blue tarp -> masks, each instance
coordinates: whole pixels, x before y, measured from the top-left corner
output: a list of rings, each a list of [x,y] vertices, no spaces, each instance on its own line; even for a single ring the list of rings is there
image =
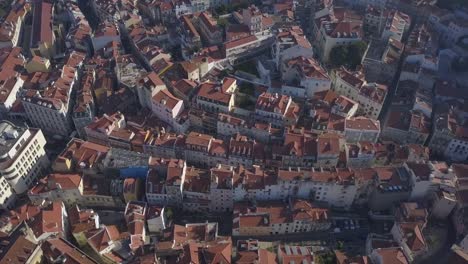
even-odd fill
[[[120,177],[123,178],[146,178],[148,171],[148,167],[146,166],[139,166],[137,167],[129,167],[120,169]]]

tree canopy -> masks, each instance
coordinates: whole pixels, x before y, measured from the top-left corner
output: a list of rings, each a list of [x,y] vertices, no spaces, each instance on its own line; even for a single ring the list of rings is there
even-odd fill
[[[367,44],[361,40],[360,42],[356,42],[346,46],[337,46],[332,49],[330,55],[330,63],[335,67],[339,67],[345,65],[353,69],[357,66],[361,64],[362,58],[367,48]]]

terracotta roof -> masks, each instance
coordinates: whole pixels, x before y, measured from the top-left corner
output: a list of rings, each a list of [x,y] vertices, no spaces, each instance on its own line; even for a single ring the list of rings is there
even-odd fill
[[[400,248],[380,248],[376,250],[376,253],[381,257],[382,261],[382,263],[401,264],[409,264],[409,262]]]
[[[169,92],[169,90],[165,89],[163,89],[153,96],[153,101],[161,105],[163,105],[167,108],[171,110],[173,110],[176,105],[180,102],[182,101],[182,100],[176,97]]]
[[[224,49],[226,50],[235,48],[249,43],[257,41],[257,37],[253,35],[227,42],[224,43]]]
[[[34,3],[33,14],[32,32],[31,43],[31,47],[37,47],[39,43],[53,43],[53,31],[52,26],[53,14],[52,12],[53,8],[53,4],[46,1],[42,0]]]
[[[292,58],[284,62],[288,67],[294,67],[298,70],[300,75],[305,78],[310,78],[322,80],[330,80],[330,78],[327,73],[325,69],[320,66],[320,65],[315,59],[303,57],[304,56],[300,56],[298,57]]]
[[[38,237],[45,233],[55,233],[61,236],[65,236],[65,228],[62,221],[65,216],[63,214],[64,206],[62,202],[54,202],[46,207],[42,209],[38,215],[32,218],[27,221],[28,225],[32,230],[35,236]]]
[[[40,180],[38,184],[30,189],[29,194],[35,194],[46,193],[52,190],[57,190],[55,189],[64,190],[78,189],[81,182],[81,176],[78,174],[50,174],[44,178]]]
[[[227,105],[230,101],[232,96],[231,94],[225,93],[220,85],[213,83],[207,82],[201,84],[197,95],[199,99],[206,99],[214,101],[217,101]]]
[[[283,115],[285,114],[289,105],[288,104],[291,98],[289,97],[290,96],[267,93],[262,93],[258,98],[256,104],[256,109],[269,112],[279,113]]]
[[[44,242],[41,247],[42,248],[44,257],[50,260],[55,260],[62,259],[62,255],[66,257],[66,262],[72,264],[95,264],[99,263],[87,255],[78,248],[64,239],[60,238],[52,238],[54,239],[49,239]]]
[[[187,79],[182,79],[173,84],[173,88],[177,90],[181,93],[187,96],[194,90],[197,85],[195,82]]]
[[[346,129],[367,130],[372,130],[380,132],[380,122],[377,120],[372,119],[364,117],[357,117],[353,118],[350,118],[345,120],[345,127]]]

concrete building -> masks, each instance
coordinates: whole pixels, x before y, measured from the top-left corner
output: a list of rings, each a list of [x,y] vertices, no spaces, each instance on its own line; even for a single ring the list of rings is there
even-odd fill
[[[368,83],[364,75],[361,71],[356,72],[352,72],[343,68],[335,71],[332,77],[333,81],[333,91],[341,95],[343,95],[359,103],[358,113],[372,119],[378,119],[379,115],[387,94],[387,86],[382,84],[374,83]]]
[[[66,62],[62,69],[60,77],[49,85],[43,91],[33,90],[28,90],[22,99],[22,102],[27,116],[31,123],[36,127],[41,128],[44,132],[57,137],[67,137],[72,131],[73,123],[71,114],[72,110],[71,103],[71,99],[72,91],[78,78],[81,66],[85,58],[85,54],[76,52],[72,52],[68,57]]]
[[[345,119],[344,129],[344,133],[345,137],[347,143],[356,143],[361,141],[365,141],[369,142],[376,143],[379,138],[380,132],[380,123],[378,120],[374,120],[369,118],[361,117],[357,117],[353,118]]]
[[[81,203],[83,191],[82,177],[78,174],[50,174],[39,181],[39,183],[28,191],[28,196],[32,203],[40,204],[43,200],[58,201],[62,201],[68,206],[76,205]]]
[[[8,183],[17,194],[25,193],[49,167],[49,161],[44,149],[46,141],[41,131],[42,130],[17,126],[7,121],[0,122],[1,138],[2,144],[1,151],[0,174]],[[5,193],[2,200],[6,206],[10,204],[8,197],[11,195],[11,190],[5,187],[5,191],[10,190],[10,195]]]
[[[24,84],[24,80],[20,76],[26,61],[19,47],[15,47],[13,48],[4,48],[0,50],[0,55],[5,58],[1,61],[0,74],[0,88],[1,92],[0,101],[0,114],[4,119],[13,106],[17,99],[17,96],[21,88]]]
[[[349,45],[353,43],[361,41],[363,36],[363,31],[362,26],[363,22],[361,17],[349,9],[343,8],[334,8],[329,12],[320,17],[315,17],[313,25],[314,37],[316,41],[314,43],[314,49],[323,62],[328,62],[331,50],[335,47]]]
[[[386,139],[390,139],[396,142],[402,143],[424,144],[427,140],[429,136],[431,124],[430,123],[430,119],[421,113],[420,112],[398,111],[390,111],[387,116],[386,122],[381,134],[382,138]]]
[[[158,92],[167,88],[165,84],[155,72],[151,72],[146,76],[141,79],[138,83],[136,88],[139,101],[141,106],[145,107],[152,110],[152,99]]]
[[[209,45],[216,45],[222,43],[223,39],[223,33],[221,29],[217,24],[217,22],[209,13],[205,11],[200,14],[198,19],[199,21],[198,23],[202,37]]]
[[[232,111],[234,106],[235,95],[231,92],[225,89],[225,85],[218,84],[209,82],[205,82],[200,85],[196,98],[196,102],[199,107],[207,111],[216,113],[220,112],[224,113],[228,113]]]
[[[233,224],[233,235],[246,236],[270,235],[296,233],[328,230],[331,225],[328,209],[316,206],[312,203],[305,200],[289,200],[286,204],[280,201],[259,202],[251,207],[248,203],[236,203],[234,207]]]
[[[184,102],[180,99],[171,94],[170,90],[164,89],[154,95],[152,99],[152,110],[153,114],[161,120],[174,127],[176,119],[181,113],[184,109]]]
[[[331,86],[331,81],[325,69],[322,68],[317,61],[312,58],[307,58],[300,56],[285,60],[281,68],[282,73],[282,77],[284,84],[282,88],[282,93],[286,95],[303,99],[310,98],[316,93],[322,91],[329,90]]]
[[[56,51],[55,52],[56,31],[54,27],[54,19],[53,17],[55,13],[54,3],[42,0],[34,3],[32,13],[33,13],[32,20],[32,29],[31,33],[30,46],[31,54],[41,56],[50,59],[55,55]]]
[[[166,211],[165,207],[149,206],[148,205],[146,212],[146,221],[148,228],[148,232],[151,233],[160,233],[165,230],[168,225],[168,220],[166,215]]]
[[[91,123],[92,123],[94,118],[96,114],[96,107],[94,102],[93,91],[94,82],[95,80],[93,71],[88,71],[82,76],[80,88],[77,93],[76,97],[76,101],[73,110],[72,119],[76,130],[79,136],[83,138],[85,137],[85,127]]]

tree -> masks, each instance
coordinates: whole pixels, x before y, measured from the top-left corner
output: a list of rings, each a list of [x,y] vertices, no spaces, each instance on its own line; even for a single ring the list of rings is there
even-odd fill
[[[335,252],[330,251],[326,252],[328,253],[318,254],[315,256],[314,257],[315,263],[322,264],[335,264],[336,262],[336,257],[334,253]]]
[[[335,47],[331,50],[330,57],[330,63],[335,67],[339,67],[345,65],[353,69],[357,66],[361,64],[362,58],[367,48],[367,44],[363,41],[359,41],[346,46],[339,46]]]
[[[349,55],[348,54],[348,50],[347,46],[337,46],[332,49],[330,55],[330,62],[333,66],[338,67],[347,63]]]

